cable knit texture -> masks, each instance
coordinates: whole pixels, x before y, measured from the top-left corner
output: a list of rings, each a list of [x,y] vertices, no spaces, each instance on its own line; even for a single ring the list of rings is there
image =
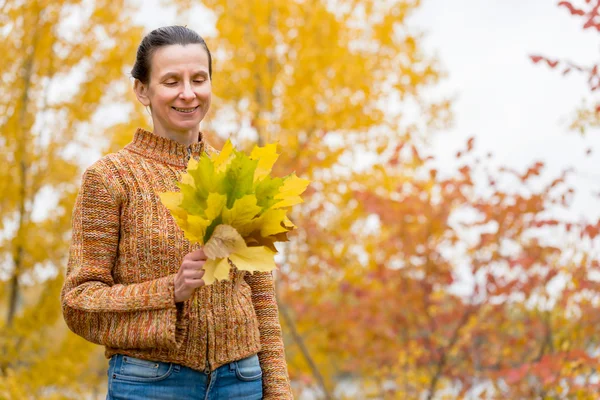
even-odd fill
[[[182,303],[174,303],[174,279],[184,256],[200,246],[188,242],[156,193],[179,190],[175,183],[185,169],[188,157],[216,151],[200,137],[197,143],[186,146],[138,128],[132,142],[123,149],[100,159],[85,171],[73,213],[72,239],[65,281],[61,295],[64,319],[72,331],[90,341],[104,346],[107,359],[118,353],[149,360],[178,363],[200,371],[212,369],[258,352],[263,374],[264,399],[292,399],[272,276],[271,273],[247,273],[232,269],[230,281],[219,282],[197,289],[191,298]]]

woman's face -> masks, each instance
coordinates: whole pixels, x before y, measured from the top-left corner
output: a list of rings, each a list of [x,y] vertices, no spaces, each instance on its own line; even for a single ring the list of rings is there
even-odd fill
[[[147,103],[151,108],[155,132],[176,132],[187,133],[191,130],[197,130],[200,123],[208,111],[211,103],[211,81],[209,75],[209,61],[207,52],[201,44],[190,44],[185,46],[179,45],[163,46],[156,50],[151,59],[151,69],[150,80],[146,92]]]

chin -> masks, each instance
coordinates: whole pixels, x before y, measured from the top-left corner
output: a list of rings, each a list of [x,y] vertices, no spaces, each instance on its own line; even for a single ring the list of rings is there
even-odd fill
[[[172,124],[173,129],[179,131],[188,131],[194,129],[196,129],[199,125],[201,121],[202,120],[199,120],[195,121],[187,121],[183,123],[180,123],[182,122]]]

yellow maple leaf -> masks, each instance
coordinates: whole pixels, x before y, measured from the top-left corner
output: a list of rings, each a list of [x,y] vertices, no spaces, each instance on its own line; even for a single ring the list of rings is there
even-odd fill
[[[205,272],[202,278],[206,285],[209,285],[215,282],[215,280],[227,280],[229,277],[230,266],[227,258],[223,258],[212,260],[210,259],[206,261],[203,267]]]
[[[158,193],[158,195],[165,207],[171,211],[181,214],[186,214],[184,210],[180,207],[183,199],[182,193],[178,192],[168,192],[164,193]]]
[[[282,223],[286,217],[285,216],[286,211],[278,209],[270,209],[263,213],[260,219],[260,228],[261,236],[265,237],[288,231],[286,227],[282,226]]]
[[[255,146],[251,153],[250,158],[254,160],[258,160],[258,164],[254,176],[254,183],[266,177],[270,173],[272,168],[279,156],[277,152],[277,146],[274,142],[263,147]]]
[[[187,171],[194,170],[198,168],[198,162],[194,157],[190,157],[187,167]]]
[[[169,192],[165,193],[158,193],[159,197],[164,205],[169,210],[176,221],[180,226],[185,225],[187,221],[188,214],[181,206],[183,199],[183,194],[179,192]]]
[[[281,201],[275,204],[272,208],[280,208],[292,206],[304,202],[300,195],[303,191],[304,192],[310,182],[309,180],[297,177],[295,173],[286,178],[283,185],[279,188],[279,192],[273,198]]]
[[[233,226],[242,236],[246,236],[254,230],[254,222],[255,218],[263,209],[257,205],[257,199],[255,195],[247,195],[235,201],[231,209],[225,208],[222,213],[222,219],[224,224]]]
[[[188,173],[183,173],[181,176],[181,183],[189,185],[195,187],[195,182],[193,177]]]
[[[206,232],[207,227],[209,226],[211,221],[207,220],[200,216],[194,215],[188,215],[186,223],[183,230],[185,237],[191,242],[197,242],[203,245],[204,241],[204,236]]]
[[[224,171],[231,158],[234,149],[232,144],[230,140],[228,139],[219,153],[214,160],[214,167],[216,171],[220,172]]]
[[[239,270],[252,271],[259,271],[266,272],[274,270],[276,266],[274,259],[274,253],[270,250],[263,246],[258,247],[247,247],[241,251],[233,253],[229,256],[230,259]]]
[[[212,221],[220,216],[222,211],[225,206],[227,199],[227,195],[222,195],[218,193],[213,192],[209,194],[207,200],[207,207],[204,212],[207,220]]]
[[[284,215],[283,224],[284,226],[290,230],[295,229],[296,227],[292,222],[287,216],[288,215]]]

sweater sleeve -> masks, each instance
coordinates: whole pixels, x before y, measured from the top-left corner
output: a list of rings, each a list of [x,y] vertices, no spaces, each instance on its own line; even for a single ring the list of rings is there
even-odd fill
[[[61,293],[63,315],[66,323],[73,332],[94,343],[114,348],[136,349],[151,348],[173,348],[180,346],[183,336],[183,310],[174,303],[174,275],[140,283],[125,285],[113,283],[112,270],[117,256],[120,230],[120,203],[115,194],[108,190],[100,174],[93,169],[88,169],[84,174],[81,187],[74,207],[72,221],[72,240],[70,248],[65,281]]]
[[[255,272],[245,277],[252,290],[252,299],[259,325],[261,349],[258,355],[263,373],[263,399],[293,399],[287,368],[283,341],[276,300],[272,272]]]

